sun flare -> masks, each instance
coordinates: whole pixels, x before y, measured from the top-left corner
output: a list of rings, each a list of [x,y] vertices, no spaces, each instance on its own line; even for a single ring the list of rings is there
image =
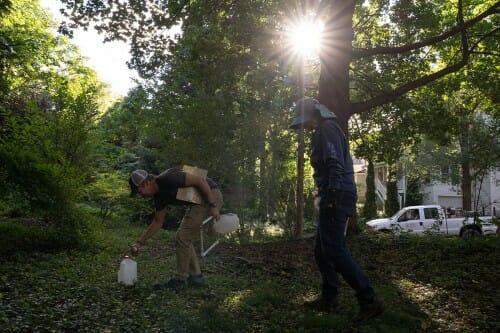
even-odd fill
[[[302,56],[309,58],[318,56],[320,51],[322,42],[322,38],[323,24],[320,22],[310,20],[312,21],[306,21],[298,22],[290,27],[288,34],[289,43],[292,48],[297,55]]]

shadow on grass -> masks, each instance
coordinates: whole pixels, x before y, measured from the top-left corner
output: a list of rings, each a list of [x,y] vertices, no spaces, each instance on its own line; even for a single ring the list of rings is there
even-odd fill
[[[319,313],[305,309],[302,304],[306,299],[314,297],[320,284],[319,277],[312,255],[312,240],[301,240],[242,246],[222,245],[213,255],[213,260],[206,263],[210,270],[219,272],[226,271],[231,275],[218,281],[218,274],[211,276],[215,280],[211,287],[218,293],[223,293],[225,297],[221,304],[211,304],[224,309],[226,321],[230,318],[239,323],[239,327],[229,331],[239,332],[411,332],[425,331],[430,325],[431,319],[413,302],[403,295],[390,279],[382,281],[375,279],[375,287],[387,306],[387,311],[379,317],[357,325],[353,324],[352,319],[357,313],[357,304],[352,291],[346,284],[342,285],[340,297],[341,306],[338,313],[332,314]],[[224,285],[225,289],[220,289],[217,285]]]
[[[399,294],[410,302],[416,305],[424,312],[428,319],[421,323],[421,330],[440,332],[494,332],[499,326],[495,319],[499,303],[498,293],[495,287],[500,271],[499,265],[500,243],[498,237],[485,237],[471,242],[467,242],[457,237],[440,235],[421,237],[409,236],[395,237],[388,235],[360,235],[353,246],[353,251],[362,257],[363,263],[369,267],[374,267],[376,281],[390,280],[392,285]]]
[[[170,277],[175,266],[173,242],[175,234],[167,230],[150,241],[138,257],[139,283],[131,288],[119,285],[116,280],[121,244],[129,244],[131,235],[139,231],[112,229],[98,252],[78,251],[59,253],[32,254],[2,261],[0,268],[0,324],[6,332],[49,331],[105,332],[371,332],[493,332],[496,326],[494,313],[498,306],[498,293],[493,287],[498,275],[499,238],[472,243],[460,243],[461,239],[435,238],[398,238],[376,235],[361,235],[348,239],[350,251],[366,272],[387,308],[381,316],[356,325],[351,322],[358,309],[353,291],[343,283],[341,288],[339,313],[325,314],[304,309],[301,303],[317,295],[320,279],[313,257],[311,239],[243,245],[225,243],[219,244],[201,264],[211,287],[174,293],[167,290],[153,290],[153,283]]]

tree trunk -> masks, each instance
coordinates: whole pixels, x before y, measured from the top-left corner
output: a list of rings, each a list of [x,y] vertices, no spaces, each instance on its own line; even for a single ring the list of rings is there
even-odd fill
[[[464,210],[467,211],[471,211],[471,190],[472,186],[471,183],[470,166],[468,162],[467,161],[463,163],[462,162],[461,168],[462,166],[462,180],[461,184],[462,196],[462,205]]]
[[[268,208],[268,213],[271,220],[275,219],[276,203],[276,187],[278,186],[278,182],[276,180],[276,172],[278,156],[277,150],[275,146],[271,140],[270,149],[271,159],[268,177],[268,201],[269,199]]]
[[[266,162],[267,164],[267,152],[264,144],[262,144],[261,149],[259,160],[260,160],[259,169],[259,183],[258,187],[259,195],[259,217],[261,222],[265,222],[267,220],[268,210],[268,200],[267,196],[268,180],[266,173],[267,173]]]
[[[462,194],[462,208],[466,211],[471,211],[471,199],[472,183],[470,171],[470,166],[469,157],[471,153],[470,146],[469,138],[470,134],[470,124],[467,117],[464,112],[462,116],[460,128],[459,141],[461,156],[462,164],[461,162],[462,174],[461,186]]]
[[[347,124],[351,114],[351,106],[349,92],[349,67],[352,55],[352,41],[354,36],[352,27],[354,10],[356,1],[352,0],[334,0],[330,2],[328,20],[325,24],[324,33],[325,38],[323,44],[320,56],[321,62],[321,69],[318,88],[319,92],[318,100],[325,105],[336,114],[340,125],[347,136],[348,128]]]
[[[325,105],[336,114],[339,125],[343,130],[346,136],[348,136],[348,121],[351,115],[351,106],[349,92],[349,70],[352,54],[352,42],[354,35],[352,26],[354,10],[356,2],[355,0],[332,0],[328,9],[330,12],[325,16],[329,18],[325,24],[323,35],[324,37],[322,48],[320,55],[321,63],[320,76],[318,86],[319,92],[318,97],[319,102]],[[350,221],[348,227],[348,234],[357,233],[356,215]]]
[[[301,238],[303,233],[304,223],[303,217],[304,217],[304,167],[305,161],[304,154],[305,150],[304,143],[304,125],[305,124],[301,123],[298,131],[298,135],[297,178],[297,190],[296,205],[297,209],[296,216],[296,221],[294,235],[296,239]],[[298,85],[299,96],[304,98],[304,59],[305,58],[301,57],[299,66]],[[304,113],[303,105],[300,111],[301,115],[305,114]]]

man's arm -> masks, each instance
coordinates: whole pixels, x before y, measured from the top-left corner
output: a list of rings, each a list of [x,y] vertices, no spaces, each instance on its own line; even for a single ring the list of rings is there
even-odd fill
[[[216,202],[215,197],[212,192],[206,178],[202,177],[192,174],[186,173],[185,184],[187,186],[191,186],[195,187],[200,190],[209,204],[215,204]],[[217,220],[219,219],[220,215],[219,207],[211,207],[211,215]]]
[[[165,216],[166,216],[167,208],[163,208],[163,209],[159,211],[155,211],[155,215],[152,222],[148,227],[145,232],[136,243],[131,246],[132,250],[133,253],[137,253],[139,249],[146,241],[152,237],[162,228]]]

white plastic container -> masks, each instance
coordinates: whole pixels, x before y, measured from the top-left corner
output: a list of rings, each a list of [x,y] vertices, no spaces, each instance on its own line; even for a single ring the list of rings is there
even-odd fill
[[[120,264],[120,268],[118,274],[118,282],[130,286],[130,285],[134,285],[137,281],[137,262],[127,256],[125,256],[123,260],[122,260]]]
[[[214,223],[213,227],[216,232],[220,234],[227,234],[231,232],[235,231],[239,229],[239,219],[237,215],[232,213],[227,213],[229,214],[224,214],[220,215],[220,219],[215,222]]]

